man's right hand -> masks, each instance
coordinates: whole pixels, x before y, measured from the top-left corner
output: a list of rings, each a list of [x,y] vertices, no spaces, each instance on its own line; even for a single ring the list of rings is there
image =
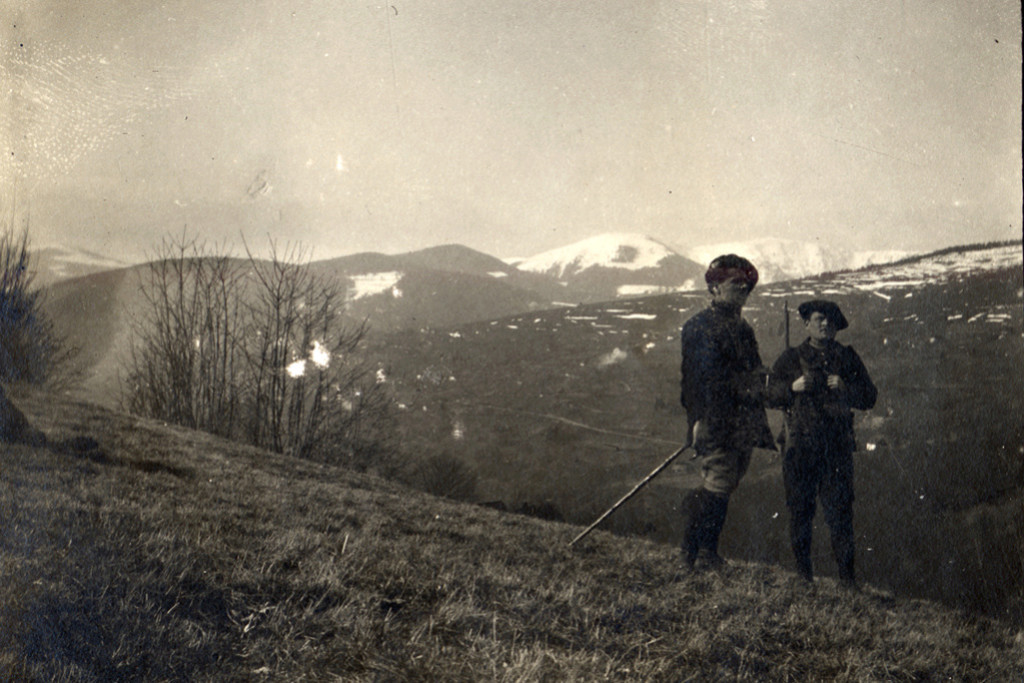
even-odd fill
[[[792,391],[797,392],[803,392],[807,391],[809,383],[807,375],[802,375],[794,381],[791,386]]]
[[[695,445],[706,440],[708,436],[708,431],[706,425],[701,420],[697,420],[694,424],[693,429],[693,438],[692,443]]]

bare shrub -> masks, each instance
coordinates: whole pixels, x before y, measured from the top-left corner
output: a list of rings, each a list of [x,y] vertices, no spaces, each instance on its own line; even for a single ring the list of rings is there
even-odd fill
[[[126,407],[131,412],[226,436],[233,436],[239,408],[238,392],[241,354],[237,342],[242,323],[239,297],[243,270],[237,260],[211,255],[206,245],[183,235],[179,238],[166,238],[139,284],[147,305],[132,322],[132,342]]]
[[[0,230],[0,381],[39,384],[44,382],[59,383],[71,381],[70,363],[73,353],[42,310],[43,296],[41,291],[33,286],[33,275],[31,271],[31,255],[27,229],[18,234],[9,226]]]
[[[350,361],[365,335],[365,326],[349,328],[342,324],[341,315],[344,293],[336,281],[316,276],[304,263],[305,255],[297,248],[291,248],[282,257],[273,243],[271,261],[258,261],[250,254],[254,291],[247,301],[247,322],[242,346],[246,361],[247,429],[251,443],[278,451],[306,457],[324,449],[330,437],[337,437],[338,421],[346,411],[354,411],[360,383],[367,372]]]
[[[476,495],[477,475],[474,469],[458,458],[446,453],[432,454],[418,462],[412,474],[412,484],[425,492],[457,500],[470,500]]]
[[[347,325],[343,319],[344,292],[336,281],[313,274],[300,247],[288,248],[282,254],[271,242],[271,259],[234,259],[212,254],[204,244],[184,237],[165,241],[141,285],[147,306],[134,323],[128,389],[124,402],[129,411],[242,440],[264,448],[309,459],[359,465],[380,454],[388,429],[390,397],[358,353],[367,331],[366,325]]]

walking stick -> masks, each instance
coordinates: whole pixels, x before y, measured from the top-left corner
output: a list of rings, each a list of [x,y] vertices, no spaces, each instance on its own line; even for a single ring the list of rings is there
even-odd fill
[[[692,436],[690,441],[674,452],[663,462],[653,470],[642,480],[599,517],[589,526],[568,543],[570,547],[587,535],[605,519],[666,468],[680,455],[692,446]]]

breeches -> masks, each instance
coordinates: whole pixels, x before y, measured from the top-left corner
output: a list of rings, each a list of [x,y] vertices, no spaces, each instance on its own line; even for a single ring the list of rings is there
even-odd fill
[[[703,481],[703,488],[719,496],[727,498],[736,488],[749,467],[752,449],[720,448],[708,452],[699,454],[701,461],[701,473]]]

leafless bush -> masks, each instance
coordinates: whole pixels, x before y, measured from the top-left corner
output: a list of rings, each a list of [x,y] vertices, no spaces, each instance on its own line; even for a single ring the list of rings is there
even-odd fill
[[[412,484],[418,488],[429,493],[457,500],[470,500],[475,496],[477,487],[477,475],[475,470],[457,457],[444,453],[438,453],[427,457],[418,463],[414,470]]]
[[[31,256],[27,229],[17,234],[10,226],[0,230],[0,381],[33,383],[56,382],[69,379],[70,360],[73,352],[42,311],[42,291],[33,287],[33,275],[31,271]]]
[[[238,394],[241,353],[237,343],[238,331],[242,326],[240,299],[242,268],[240,262],[221,256],[211,256],[205,244],[184,237],[165,239],[139,285],[147,305],[132,322],[133,332],[126,407],[132,412],[225,436],[232,436],[238,413]]]
[[[353,464],[380,450],[391,402],[372,370],[359,358],[359,348],[366,334],[366,325],[347,325],[343,319],[344,293],[336,281],[313,274],[298,246],[281,253],[272,242],[270,260],[259,260],[250,253],[242,260],[210,255],[205,245],[184,238],[165,241],[159,259],[152,262],[143,290],[147,306],[135,325],[126,406],[131,411],[246,441],[251,444],[299,457]]]
[[[350,327],[343,324],[341,314],[345,294],[336,281],[315,275],[305,264],[305,254],[295,246],[281,256],[273,243],[271,261],[259,261],[249,254],[254,290],[247,304],[247,324],[242,345],[246,361],[247,430],[252,443],[278,451],[306,457],[326,457],[358,427],[359,420],[372,406],[363,400],[363,392],[372,387],[366,366],[356,361],[358,348],[366,333],[365,325]]]

